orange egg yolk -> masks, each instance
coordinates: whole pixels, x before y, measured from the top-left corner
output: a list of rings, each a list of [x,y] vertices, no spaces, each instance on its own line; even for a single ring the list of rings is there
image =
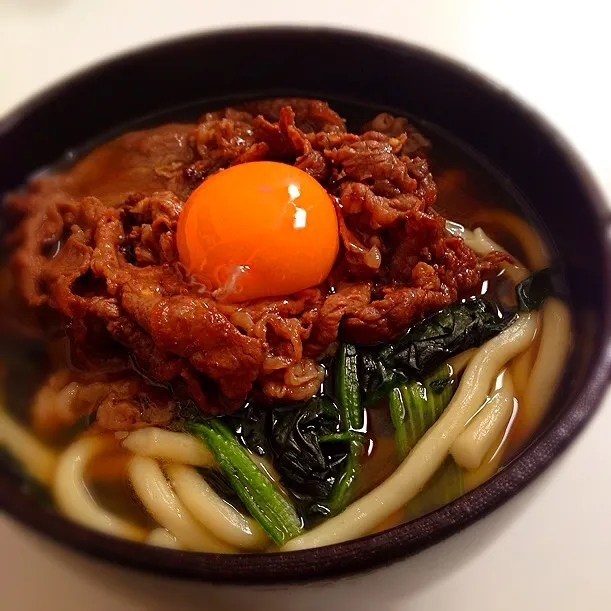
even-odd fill
[[[277,162],[259,161],[234,166],[210,176],[192,193],[182,210],[177,227],[177,242],[180,261],[193,276],[215,293],[216,298],[232,302],[290,294],[321,283],[330,272],[337,255],[339,244],[337,217],[332,200],[324,188],[307,173],[293,166]]]

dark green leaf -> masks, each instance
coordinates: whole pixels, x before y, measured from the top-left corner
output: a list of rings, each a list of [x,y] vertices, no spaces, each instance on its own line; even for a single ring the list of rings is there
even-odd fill
[[[284,487],[298,504],[301,514],[308,524],[328,511],[322,503],[330,497],[333,486],[340,475],[348,457],[350,439],[339,439],[333,437],[342,433],[342,420],[337,404],[329,396],[317,396],[309,401],[281,406],[248,405],[240,414],[241,418],[234,427],[243,443],[252,451],[270,457]]]
[[[519,309],[523,311],[538,310],[543,304],[546,298],[556,294],[555,280],[554,275],[551,269],[547,268],[535,273],[521,282],[516,287],[516,295]]]
[[[347,452],[347,444],[343,443],[338,444],[326,443],[321,447],[320,437],[339,432],[341,419],[338,408],[328,397],[317,397],[297,407],[290,406],[271,409],[270,443],[275,457],[274,464],[280,475],[283,485],[303,502],[322,501],[328,497],[338,473],[340,463],[345,459]]]
[[[472,347],[480,345],[503,330],[510,320],[500,315],[496,307],[481,299],[473,299],[463,303],[453,304],[411,328],[400,338],[392,344],[391,361],[393,366],[404,372],[420,377],[440,365],[450,357]]]
[[[451,357],[470,348],[479,346],[506,328],[514,316],[501,314],[495,306],[480,298],[476,298],[464,302],[451,305],[413,326],[394,342],[380,349],[363,351],[360,364],[362,370],[365,374],[363,378],[367,404],[372,404],[388,395],[392,387],[411,378],[422,378]]]
[[[386,400],[389,394],[393,388],[400,384],[408,382],[408,377],[401,372],[388,366],[378,352],[374,350],[362,349],[360,353],[360,366],[362,387],[365,392],[365,406],[374,406],[381,401]]]
[[[270,411],[268,407],[247,404],[240,412],[240,419],[235,422],[234,428],[244,444],[254,453],[262,456],[270,453],[270,449],[268,437],[268,420],[267,416]]]

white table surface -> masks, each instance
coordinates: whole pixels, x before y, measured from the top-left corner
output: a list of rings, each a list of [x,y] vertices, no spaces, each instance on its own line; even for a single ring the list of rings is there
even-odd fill
[[[608,392],[604,405],[570,449],[534,484],[488,518],[418,556],[365,576],[298,588],[248,588],[178,582],[129,572],[58,550],[0,514],[0,609],[7,611],[95,611],[223,609],[276,610],[349,609],[353,611],[402,610],[502,611],[507,610],[611,610],[611,442],[611,396]],[[388,0],[231,1],[181,0],[159,3],[153,0],[0,0],[0,115],[48,83],[101,58],[156,39],[204,29],[239,24],[310,23],[364,29],[414,41],[456,57],[508,86],[546,114],[576,146],[611,197],[611,89],[609,85],[611,35],[605,2],[582,0],[564,8],[561,2],[465,0]]]

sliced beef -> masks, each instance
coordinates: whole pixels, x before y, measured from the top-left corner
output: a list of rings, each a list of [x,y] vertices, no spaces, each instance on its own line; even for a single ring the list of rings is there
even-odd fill
[[[308,345],[308,353],[315,354],[324,353],[328,347],[338,340],[339,328],[344,317],[355,314],[368,304],[371,299],[371,284],[366,282],[348,283],[339,286],[336,292],[328,296],[320,309],[319,315],[314,323],[310,341]]]
[[[296,128],[305,133],[314,133],[318,132],[333,133],[345,132],[346,128],[344,120],[324,102],[319,100],[302,98],[276,98],[255,101],[245,104],[244,108],[254,116],[259,115],[272,122],[278,122],[283,108],[291,108],[296,118]]]
[[[404,117],[395,117],[388,113],[380,113],[369,122],[362,127],[364,131],[371,130],[375,130],[389,136],[395,137],[400,136],[404,136],[404,142],[402,148],[402,154],[409,156],[421,156],[426,154],[431,146],[430,141],[425,137]]]
[[[95,196],[104,203],[111,206],[121,205],[128,194],[137,192],[143,195],[149,195],[167,188],[185,193],[178,183],[184,167],[191,163],[196,154],[189,141],[194,128],[194,124],[177,124],[173,123],[147,130],[126,133],[114,140],[99,147],[80,161],[65,175],[67,191],[77,198]]]
[[[36,431],[46,437],[52,437],[66,427],[73,425],[80,419],[95,414],[97,427],[104,430],[117,431],[127,431],[148,426],[162,426],[170,423],[176,408],[175,402],[169,393],[163,389],[149,385],[141,377],[129,372],[122,373],[120,377],[96,373],[77,373],[64,369],[52,373],[35,395],[32,414],[32,422]]]

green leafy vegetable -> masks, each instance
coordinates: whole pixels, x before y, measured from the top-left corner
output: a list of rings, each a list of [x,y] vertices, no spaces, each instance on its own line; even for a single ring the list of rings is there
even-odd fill
[[[360,434],[342,431],[342,420],[338,406],[328,395],[322,395],[300,403],[275,407],[250,405],[240,412],[241,418],[235,421],[234,428],[245,446],[255,453],[269,457],[279,475],[282,484],[296,503],[307,526],[329,512],[323,503],[330,498],[334,483],[341,476],[343,465],[348,458],[350,436]]]
[[[344,469],[342,473],[335,483],[329,501],[324,505],[327,509],[329,514],[334,514],[339,512],[350,502],[353,492],[353,486],[359,473],[360,465],[360,460],[363,450],[363,441],[351,441],[349,445],[349,452],[346,460],[344,464]]]
[[[395,439],[400,460],[403,460],[424,434],[438,419],[449,402],[455,390],[456,382],[452,377],[450,367],[444,364],[433,374],[421,382],[415,380],[392,389],[389,400],[389,407],[391,418],[395,431]]]
[[[410,329],[381,354],[383,360],[390,360],[394,366],[399,368],[404,372],[419,376],[424,375],[454,355],[483,343],[506,328],[511,318],[501,316],[496,308],[482,299],[474,299],[465,302],[451,305],[414,326]]]
[[[372,404],[387,396],[392,388],[412,378],[422,378],[451,357],[470,348],[479,346],[506,328],[513,319],[513,315],[503,315],[493,305],[482,299],[478,298],[451,305],[413,326],[393,343],[378,350],[363,351],[359,363],[365,389],[367,404]]]
[[[538,310],[543,304],[546,298],[557,293],[554,276],[552,269],[546,268],[535,273],[521,282],[516,287],[516,295],[519,309],[523,311]]]
[[[409,380],[408,376],[393,367],[390,360],[386,361],[381,358],[377,350],[371,350],[363,349],[360,353],[359,365],[360,377],[365,394],[365,405],[370,406],[375,405],[381,401],[386,400],[391,390],[401,382],[406,382]]]
[[[360,397],[360,392],[358,368],[358,357],[356,347],[350,344],[342,344],[337,352],[335,366],[335,394],[340,405],[343,425],[345,430],[357,430],[363,427],[363,414]]]
[[[408,451],[412,449],[429,428],[435,423],[447,406],[455,391],[456,383],[452,377],[449,365],[443,365],[433,374],[422,382],[414,381],[400,387],[401,392],[406,408],[406,415],[408,446]]]
[[[246,447],[259,454],[270,456],[283,485],[297,504],[304,519],[308,525],[322,516],[338,512],[349,502],[354,482],[357,476],[364,442],[362,431],[364,424],[364,413],[361,401],[357,349],[350,344],[342,344],[338,351],[333,364],[332,384],[328,385],[328,392],[301,403],[275,407],[248,405],[234,428]]]
[[[328,397],[324,396],[315,398],[296,408],[292,406],[272,409],[271,413],[270,440],[274,457],[274,464],[280,475],[282,482],[300,502],[305,513],[319,513],[318,503],[327,499],[340,472],[340,466],[347,453],[346,444],[332,444],[328,442],[321,447],[321,437],[340,432],[341,417],[337,405]]]
[[[396,387],[391,390],[389,401],[389,409],[393,426],[395,430],[395,439],[397,447],[397,452],[400,460],[403,460],[407,455],[409,451],[408,440],[405,422],[406,412],[405,404],[400,387]]]
[[[247,447],[253,452],[261,456],[270,454],[271,451],[268,430],[271,426],[268,422],[268,416],[272,413],[268,407],[254,404],[247,404],[238,413],[239,418],[234,418],[234,425],[237,433],[246,447]],[[299,409],[299,405],[294,408]]]
[[[364,423],[364,414],[360,396],[360,387],[358,367],[358,356],[356,348],[349,344],[344,344],[339,347],[335,360],[335,394],[337,398],[340,411],[343,431],[347,433],[361,430]],[[329,501],[324,505],[332,515],[340,511],[351,501],[353,489],[360,467],[360,460],[363,450],[363,437],[350,440],[348,456],[343,464],[343,472],[335,481]]]
[[[302,532],[302,523],[291,504],[253,461],[246,450],[238,441],[231,430],[216,418],[202,423],[188,422],[185,426],[186,430],[203,441],[213,453],[228,482],[249,512],[261,525],[276,544],[280,545]]]

